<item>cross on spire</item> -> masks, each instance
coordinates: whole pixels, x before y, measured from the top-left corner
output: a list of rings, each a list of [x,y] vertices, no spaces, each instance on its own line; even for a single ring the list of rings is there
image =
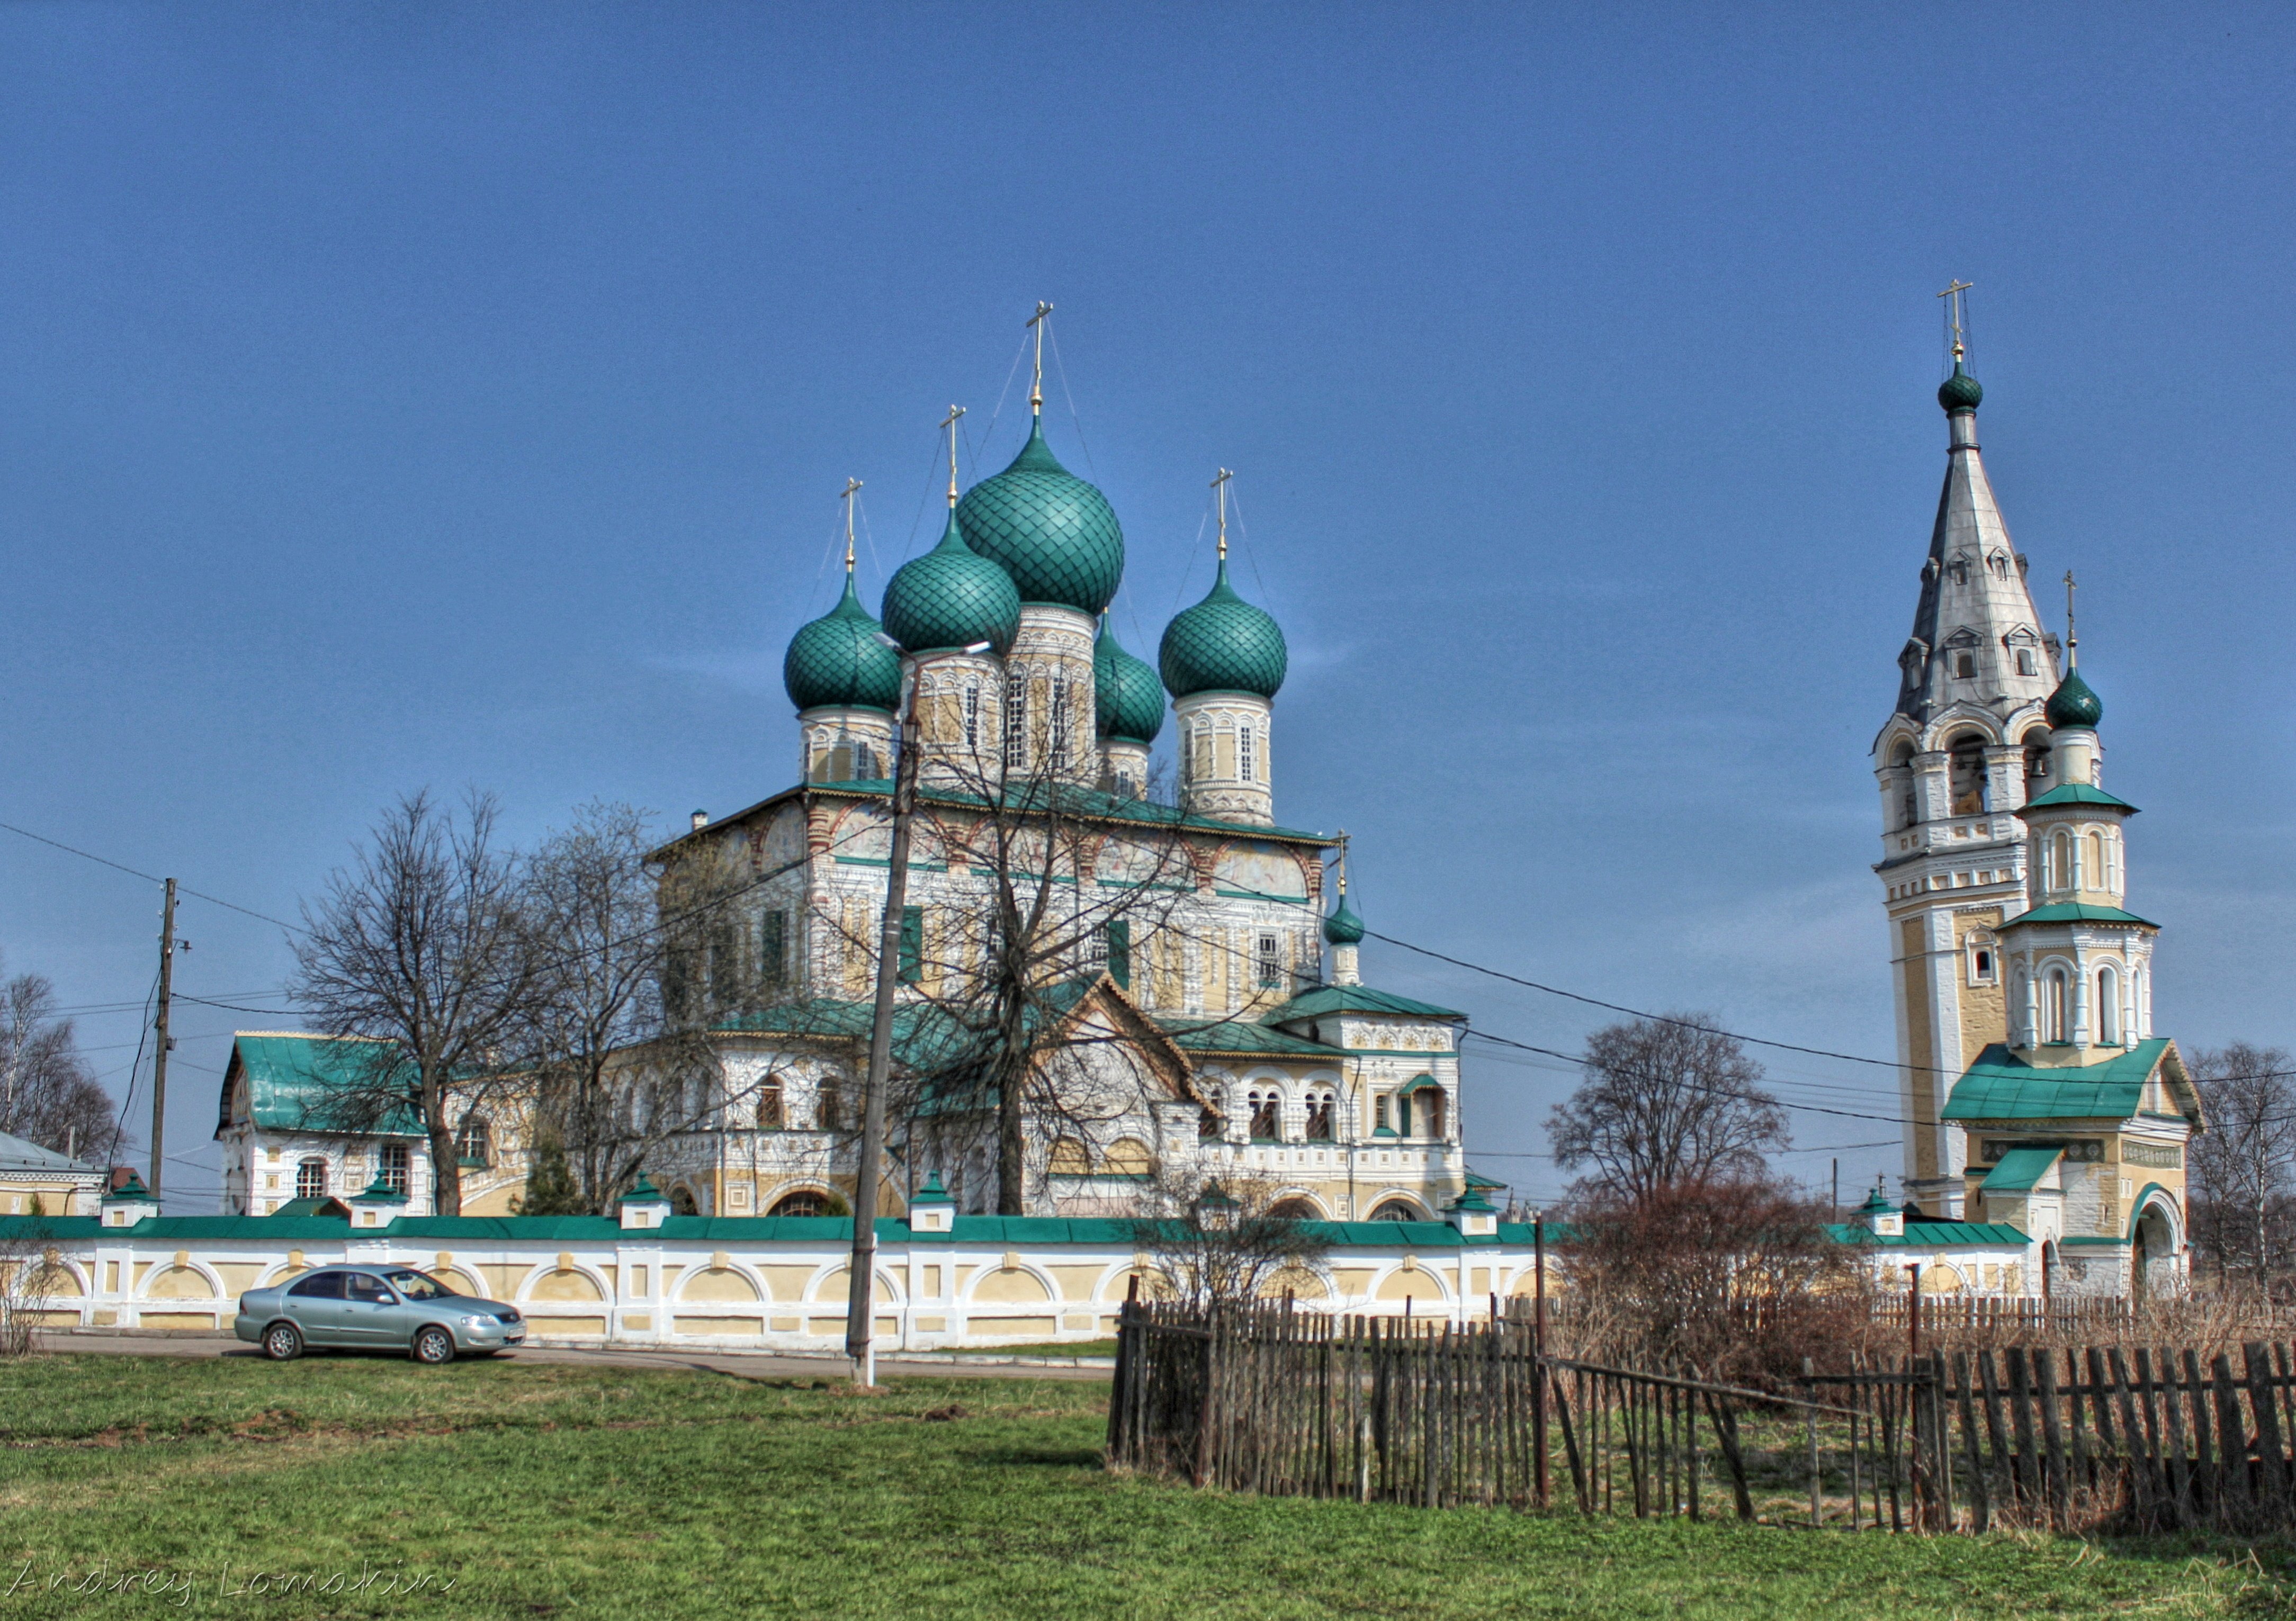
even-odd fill
[[[1226,530],[1226,487],[1234,476],[1231,471],[1222,467],[1210,485],[1218,497],[1218,555],[1221,561],[1225,561],[1227,553],[1227,543]]]
[[[2078,638],[2075,633],[2075,602],[2076,582],[2074,573],[2069,569],[2063,577],[2067,599],[2067,667],[2069,670],[2077,667]]]
[[[948,504],[953,509],[958,503],[957,449],[955,428],[958,421],[965,413],[964,407],[953,404],[939,426],[948,436],[949,480],[947,493]]]
[[[1965,357],[1967,332],[1965,294],[1974,284],[1956,280],[1936,296],[1947,301],[1945,310],[1951,359],[1958,366]]]
[[[1033,414],[1040,416],[1042,405],[1042,364],[1044,346],[1045,323],[1054,307],[1051,303],[1039,299],[1037,304],[1035,312],[1026,324],[1035,334],[1035,356],[1030,402]]]
[[[853,504],[856,495],[863,487],[863,482],[849,476],[846,486],[840,497],[845,507],[846,547],[845,564],[849,577],[852,574],[855,565],[855,543],[853,512]]]

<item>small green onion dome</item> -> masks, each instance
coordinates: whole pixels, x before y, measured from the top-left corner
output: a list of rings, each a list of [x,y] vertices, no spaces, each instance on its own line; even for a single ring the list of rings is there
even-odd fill
[[[910,653],[988,643],[1000,653],[1008,649],[1017,631],[1021,601],[1006,571],[966,546],[953,512],[936,548],[903,564],[888,585],[883,603],[885,629]]]
[[[1346,895],[1343,891],[1340,896],[1338,907],[1324,920],[1323,935],[1326,942],[1333,946],[1354,946],[1359,944],[1366,931],[1364,922],[1353,910]]]
[[[1174,618],[1165,631],[1159,649],[1162,682],[1176,698],[1218,691],[1243,692],[1272,699],[1283,683],[1288,666],[1288,651],[1282,631],[1271,616],[1239,597],[1230,586],[1226,561],[1222,560],[1213,588],[1205,598]]]
[[[849,571],[840,602],[829,614],[801,626],[790,644],[784,660],[784,685],[792,703],[800,710],[824,707],[862,708],[892,712],[899,702],[900,672],[898,655],[878,640],[879,626],[857,600]]]
[[[1980,403],[1983,396],[1983,389],[1978,381],[1967,373],[1961,361],[1956,359],[1953,374],[1939,388],[1938,396],[1940,405],[1948,412],[1964,409],[1974,410]]]
[[[2045,713],[2049,725],[2057,728],[2095,728],[2102,717],[2101,700],[2079,675],[2077,669],[2069,669],[2063,679],[2046,702]]]
[[[1095,645],[1095,680],[1097,727],[1101,737],[1144,745],[1152,743],[1162,725],[1166,701],[1155,670],[1119,645],[1103,618]]]
[[[1067,471],[1046,446],[1038,420],[1021,453],[1004,471],[972,487],[957,507],[956,520],[971,549],[1004,569],[1024,602],[1062,606],[1096,615],[1107,607],[1120,582],[1124,560],[1123,536],[1116,517],[1099,488]]]

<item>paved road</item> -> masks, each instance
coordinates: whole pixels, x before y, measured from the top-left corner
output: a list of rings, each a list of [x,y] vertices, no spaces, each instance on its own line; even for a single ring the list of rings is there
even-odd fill
[[[785,1354],[524,1347],[506,1355],[506,1360],[526,1363],[708,1371],[755,1379],[846,1379],[851,1364],[842,1356],[804,1356]],[[184,1357],[257,1356],[256,1348],[230,1336],[90,1334],[75,1332],[38,1334],[39,1348],[55,1352]],[[945,1358],[880,1356],[879,1370],[882,1377],[1024,1378],[1104,1381],[1111,1376],[1109,1367],[1005,1362],[957,1362]]]

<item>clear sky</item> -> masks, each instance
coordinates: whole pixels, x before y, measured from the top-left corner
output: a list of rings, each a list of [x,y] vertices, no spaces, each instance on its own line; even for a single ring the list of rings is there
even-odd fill
[[[1945,458],[1937,288],[1972,281],[1987,462],[2034,580],[2079,571],[2084,670],[2106,703],[2107,781],[2146,811],[2133,830],[2131,904],[2165,924],[2154,1002],[2162,1028],[2191,1044],[2296,1042],[2291,995],[2292,15],[2284,7],[15,5],[0,9],[0,818],[260,912],[291,917],[399,791],[485,785],[527,839],[595,796],[663,814],[735,809],[794,776],[780,662],[790,633],[833,601],[836,492],[865,479],[861,576],[873,605],[885,576],[935,535],[934,423],[964,403],[977,464],[993,472],[1018,446],[1021,323],[1039,298],[1056,304],[1048,433],[1076,471],[1096,478],[1122,518],[1130,549],[1116,624],[1136,653],[1210,583],[1210,476],[1236,470],[1239,586],[1283,623],[1293,651],[1274,763],[1282,820],[1354,835],[1356,893],[1374,929],[1639,1007],[1704,1008],[1734,1028],[1885,1059],[1893,1049],[1868,753],[1893,697]],[[0,833],[0,946],[85,1015],[81,1039],[115,1088],[125,1085],[155,959],[154,887]],[[1476,1165],[1536,1196],[1559,1180],[1543,1158],[1545,1110],[1570,1083],[1559,1067],[1472,1062],[1465,1103]],[[170,1173],[186,1208],[212,1208],[209,1142],[230,1028],[291,1027],[291,1015],[187,1005],[171,1085]],[[1470,1010],[1481,1027],[1570,1050],[1604,1014],[1372,945],[1372,982]],[[277,929],[187,899],[179,989],[276,1010],[290,957]],[[1895,1115],[1886,1068],[1768,1052],[1773,1077],[1794,1101]],[[1822,1181],[1836,1145],[1894,1140],[1894,1127],[1853,1118],[1797,1115],[1792,1166]],[[1897,1165],[1890,1149],[1840,1152],[1845,1186]]]

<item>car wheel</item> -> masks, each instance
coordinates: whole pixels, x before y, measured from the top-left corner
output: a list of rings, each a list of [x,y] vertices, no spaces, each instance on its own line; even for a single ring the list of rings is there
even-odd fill
[[[283,1322],[272,1324],[264,1332],[261,1342],[262,1353],[270,1360],[283,1362],[299,1357],[304,1348],[303,1337],[291,1323]]]
[[[451,1362],[456,1355],[456,1347],[451,1333],[444,1328],[434,1325],[421,1329],[414,1337],[411,1348],[414,1360],[430,1365],[441,1365]]]

